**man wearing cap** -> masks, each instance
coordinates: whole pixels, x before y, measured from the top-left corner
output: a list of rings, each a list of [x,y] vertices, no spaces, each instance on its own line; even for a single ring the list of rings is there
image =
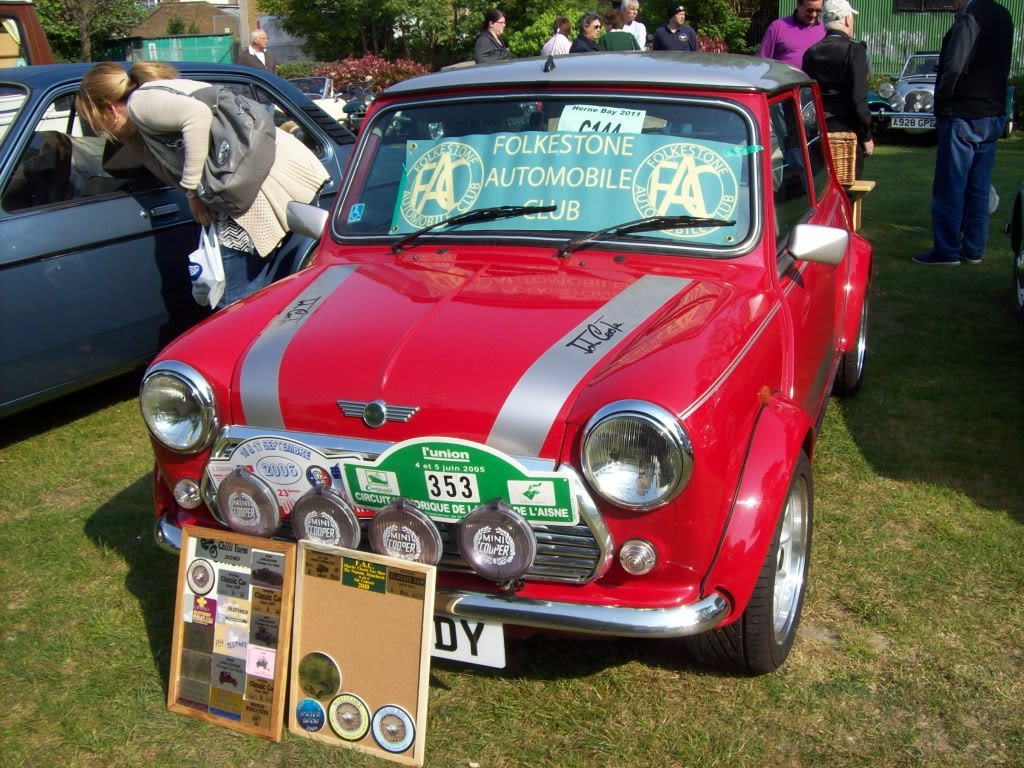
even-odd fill
[[[937,147],[931,209],[934,248],[913,257],[914,262],[927,265],[952,266],[981,263],[986,248],[989,224],[989,193],[998,140],[1005,127],[1005,108],[1014,32],[1011,14],[994,0],[953,0],[954,22],[942,41],[934,99]]]
[[[698,47],[697,34],[693,28],[685,24],[685,7],[681,4],[671,4],[667,9],[668,19],[667,23],[657,28],[654,34],[653,43],[653,50],[682,51],[697,51]]]
[[[762,40],[759,56],[777,60],[799,69],[802,65],[804,54],[808,48],[821,40],[825,35],[825,29],[819,18],[823,5],[823,0],[797,0],[797,5],[793,15],[778,19],[770,24]]]
[[[827,129],[831,132],[855,132],[858,138],[855,166],[855,174],[858,179],[862,176],[865,155],[872,155],[874,147],[871,132],[871,114],[867,104],[868,78],[867,54],[864,45],[853,40],[855,10],[847,0],[826,0],[822,8],[821,21],[826,33],[822,40],[808,48],[803,57],[802,69],[819,84],[826,120]]]

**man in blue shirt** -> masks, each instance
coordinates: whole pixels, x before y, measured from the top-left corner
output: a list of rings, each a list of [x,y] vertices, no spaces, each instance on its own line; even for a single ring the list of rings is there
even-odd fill
[[[669,6],[667,23],[658,28],[654,33],[653,50],[686,51],[697,51],[698,47],[697,35],[692,27],[685,25],[685,7],[681,4],[674,4]]]

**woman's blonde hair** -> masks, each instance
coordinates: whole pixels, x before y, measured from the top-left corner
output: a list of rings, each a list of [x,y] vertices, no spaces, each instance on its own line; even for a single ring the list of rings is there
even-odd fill
[[[104,62],[96,64],[83,78],[75,100],[76,111],[94,130],[106,133],[103,129],[103,112],[111,105],[125,101],[131,93],[144,83],[156,80],[165,80],[178,78],[178,73],[175,68],[162,62],[152,61],[138,61],[127,72],[121,65],[113,62]]]

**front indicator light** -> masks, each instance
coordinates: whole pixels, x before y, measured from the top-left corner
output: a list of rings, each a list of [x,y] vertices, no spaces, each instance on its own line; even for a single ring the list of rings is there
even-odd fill
[[[293,530],[298,538],[329,545],[353,549],[357,548],[361,537],[361,532],[358,520],[351,506],[341,494],[328,486],[317,485],[298,499],[291,513],[291,517]]]
[[[533,564],[537,550],[536,539],[528,523],[506,503],[499,499],[495,499],[471,512],[460,524],[458,535],[459,548],[463,557],[477,574],[485,578],[500,583],[512,582],[524,575]]]
[[[280,526],[280,512],[275,493],[266,482],[245,467],[237,467],[233,472],[222,480],[217,490],[218,509],[223,520],[233,530],[240,533],[266,537],[272,536]]]
[[[423,513],[408,499],[400,498],[376,514],[370,524],[368,533],[372,550],[379,554],[435,566],[440,560],[442,552],[442,543],[438,529],[427,516]]]
[[[173,491],[175,500],[178,505],[185,509],[197,509],[203,502],[202,494],[199,485],[193,480],[187,478],[179,481],[175,486]]]
[[[657,555],[653,545],[642,539],[625,541],[619,552],[619,561],[625,571],[631,575],[638,576],[649,573],[657,563]]]

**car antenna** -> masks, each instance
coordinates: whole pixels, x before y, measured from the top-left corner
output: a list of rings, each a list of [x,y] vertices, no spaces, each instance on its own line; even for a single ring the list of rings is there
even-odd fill
[[[548,58],[543,68],[543,72],[547,73],[555,69],[556,67],[553,54],[549,54]]]

